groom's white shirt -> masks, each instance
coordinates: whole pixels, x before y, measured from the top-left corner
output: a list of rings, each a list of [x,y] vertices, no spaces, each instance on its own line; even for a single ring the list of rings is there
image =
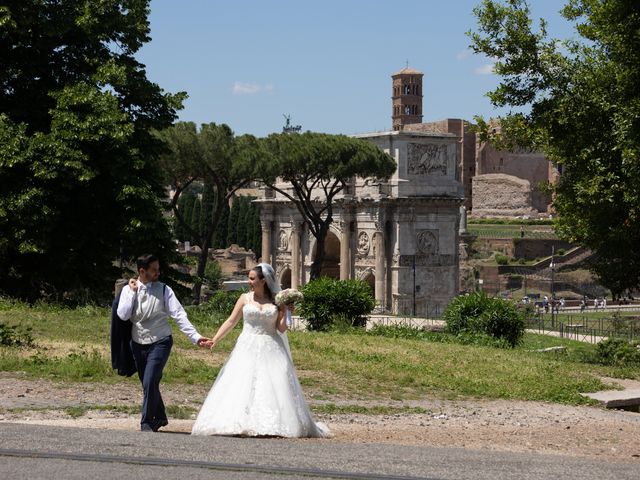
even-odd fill
[[[125,286],[121,294],[117,310],[118,317],[124,320],[131,320],[133,324],[132,333],[132,338],[136,343],[143,344],[153,343],[171,334],[171,329],[168,323],[168,316],[174,318],[180,330],[189,338],[192,343],[196,344],[201,336],[190,322],[184,309],[176,297],[172,289],[161,282],[150,282],[144,285],[138,279],[137,283],[138,289],[134,292],[130,287]]]

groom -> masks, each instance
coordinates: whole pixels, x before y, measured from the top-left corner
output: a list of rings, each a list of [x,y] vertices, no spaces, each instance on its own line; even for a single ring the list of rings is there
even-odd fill
[[[203,346],[210,340],[201,336],[190,322],[184,309],[169,286],[157,281],[160,273],[159,260],[155,255],[149,254],[138,257],[137,262],[138,279],[130,279],[128,285],[121,293],[117,309],[117,316],[124,321],[131,320],[132,325],[131,338],[131,347],[139,377],[143,387],[144,397],[142,408],[141,431],[155,431],[168,424],[165,408],[159,389],[160,381],[173,344],[171,328],[168,322],[169,315],[175,319],[179,329],[195,344]]]

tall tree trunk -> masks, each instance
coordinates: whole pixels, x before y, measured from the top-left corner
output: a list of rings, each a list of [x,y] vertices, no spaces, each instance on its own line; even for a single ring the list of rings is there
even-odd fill
[[[199,305],[200,301],[202,284],[206,269],[206,265],[208,260],[208,254],[210,239],[206,237],[200,246],[201,250],[198,259],[196,277],[193,289],[193,304]]]
[[[227,198],[219,187],[216,191],[216,205],[211,217],[205,228],[200,246],[201,250],[198,260],[196,278],[193,289],[193,304],[199,305],[201,294],[202,282],[205,274],[208,257],[208,251],[211,246],[214,231],[218,224]]]
[[[325,255],[325,242],[328,231],[329,224],[323,223],[318,230],[318,235],[316,238],[316,249],[313,261],[311,265],[310,274],[310,281],[312,281],[320,278],[321,274],[322,265],[324,261]]]

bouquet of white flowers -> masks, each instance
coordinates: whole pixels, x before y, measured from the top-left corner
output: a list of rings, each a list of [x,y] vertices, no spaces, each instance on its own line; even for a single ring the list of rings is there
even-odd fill
[[[280,306],[283,305],[289,306],[289,307],[294,305],[303,299],[303,294],[299,291],[295,289],[289,288],[283,290],[276,294],[275,299],[276,304]]]

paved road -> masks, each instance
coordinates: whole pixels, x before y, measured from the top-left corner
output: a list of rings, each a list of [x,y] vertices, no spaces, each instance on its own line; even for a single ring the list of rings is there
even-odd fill
[[[424,448],[401,446],[343,444],[320,440],[252,439],[213,437],[195,437],[174,433],[149,433],[41,426],[8,423],[0,425],[0,479],[119,479],[123,478],[150,479],[224,479],[285,478],[408,479],[413,478],[471,480],[484,479],[499,480],[508,479],[539,480],[553,478],[591,480],[611,478],[618,480],[637,480],[640,476],[640,458],[624,462],[615,462],[550,455],[520,454],[445,448]]]

